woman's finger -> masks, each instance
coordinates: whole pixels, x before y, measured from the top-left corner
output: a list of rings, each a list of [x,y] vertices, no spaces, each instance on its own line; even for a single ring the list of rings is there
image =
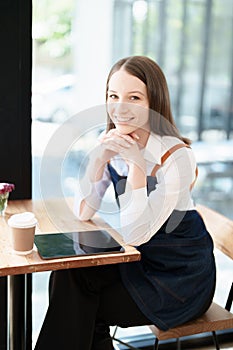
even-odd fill
[[[126,147],[123,147],[119,144],[112,142],[114,143],[108,142],[104,142],[103,144],[106,149],[114,152],[117,154],[118,154],[124,151],[125,149],[126,151]]]
[[[119,145],[123,147],[128,148],[132,146],[136,142],[130,137],[122,137],[121,135],[115,134],[113,135],[104,137],[100,142],[114,142]],[[127,136],[126,134],[125,136]]]
[[[132,145],[124,140],[119,138],[116,138],[112,139],[105,140],[101,143],[103,143],[107,146],[110,145],[114,145],[116,147],[120,147],[122,149],[127,149],[131,147]]]
[[[115,131],[110,135],[114,137],[115,136],[117,136],[123,139],[131,144],[135,144],[135,141],[131,135],[124,134],[118,133],[120,132],[114,129]]]
[[[140,138],[137,133],[134,132],[129,135],[135,140],[138,141]]]

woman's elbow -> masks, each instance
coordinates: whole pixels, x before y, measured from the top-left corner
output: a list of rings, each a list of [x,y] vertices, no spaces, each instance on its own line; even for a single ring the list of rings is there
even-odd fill
[[[94,213],[86,212],[88,211],[83,210],[83,211],[78,213],[77,216],[77,218],[81,221],[87,221],[91,219],[93,217]]]
[[[78,207],[76,207],[75,214],[80,221],[87,221],[91,219],[95,212],[93,209],[92,209],[87,205],[85,200],[82,200],[82,201]]]

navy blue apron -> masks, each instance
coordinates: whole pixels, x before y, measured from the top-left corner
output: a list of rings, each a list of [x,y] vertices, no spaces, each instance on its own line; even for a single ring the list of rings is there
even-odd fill
[[[137,262],[119,264],[122,280],[129,293],[145,316],[154,324],[163,330],[174,327],[199,316],[207,310],[211,303],[215,291],[216,275],[215,261],[213,253],[213,243],[212,239],[207,231],[202,219],[196,210],[191,210],[186,212],[174,210],[168,219],[149,241],[137,247],[141,254],[141,260]],[[118,196],[124,193],[127,177],[119,175],[109,162],[108,167],[114,187],[116,198],[119,206]],[[155,176],[147,176],[147,194],[156,189],[157,180]],[[176,229],[170,230],[171,227]]]

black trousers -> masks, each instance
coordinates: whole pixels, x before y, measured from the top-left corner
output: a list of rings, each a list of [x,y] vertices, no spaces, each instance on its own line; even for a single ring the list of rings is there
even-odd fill
[[[50,278],[49,293],[50,298],[48,310],[34,350],[47,350],[51,349],[62,350],[112,350],[113,347],[109,331],[109,326],[117,325],[123,327],[145,325],[151,323],[141,312],[122,283],[117,264],[56,271],[52,273]]]

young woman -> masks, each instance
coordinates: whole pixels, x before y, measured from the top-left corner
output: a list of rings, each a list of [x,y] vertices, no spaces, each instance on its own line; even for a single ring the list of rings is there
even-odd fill
[[[116,199],[120,209],[121,232],[125,242],[136,247],[142,253],[140,262],[57,271],[52,273],[50,281],[50,302],[47,314],[35,350],[59,349],[102,350],[113,349],[111,338],[109,334],[109,325],[118,325],[123,327],[153,324],[165,330],[197,317],[207,310],[212,300],[215,288],[215,266],[212,241],[201,218],[195,209],[191,196],[191,190],[196,178],[196,164],[189,140],[181,136],[176,127],[172,116],[166,80],[163,73],[157,64],[147,57],[135,56],[122,59],[112,67],[107,81],[106,98],[108,119],[106,131],[100,136],[96,150],[92,152],[85,176],[86,185],[80,186],[75,209],[80,220],[90,220],[99,207],[106,190],[111,183],[114,187]]]

